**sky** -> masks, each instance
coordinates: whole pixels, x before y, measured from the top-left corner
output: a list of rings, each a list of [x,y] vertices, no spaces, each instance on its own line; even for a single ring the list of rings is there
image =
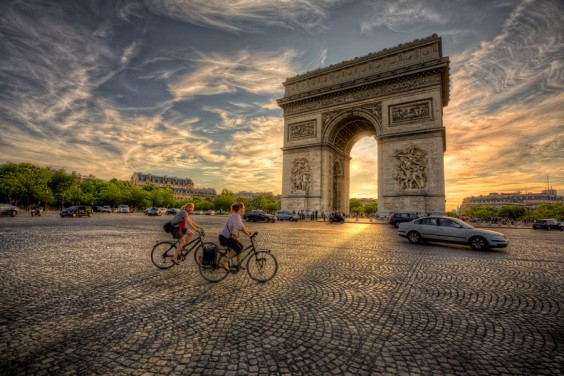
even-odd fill
[[[450,58],[450,102],[443,110],[448,146],[444,155],[447,210],[458,207],[464,197],[495,192],[539,192],[549,185],[564,195],[564,2],[560,0],[279,0],[155,0],[77,1],[1,0],[0,11],[0,162],[28,162],[107,179],[115,178],[128,180],[134,172],[190,178],[198,188],[281,192],[283,131],[283,114],[276,101],[284,96],[283,82],[290,77],[435,34],[442,37],[443,55]],[[366,137],[356,144],[351,154],[351,197],[377,197],[376,140]]]

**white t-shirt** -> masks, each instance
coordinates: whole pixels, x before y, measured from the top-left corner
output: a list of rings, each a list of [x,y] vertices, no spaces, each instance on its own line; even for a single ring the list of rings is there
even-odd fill
[[[239,230],[237,231],[242,231],[242,230],[244,226],[241,217],[238,213],[232,213],[228,218],[223,228],[220,233],[220,235],[224,236],[226,238],[230,238],[230,236],[234,229]]]

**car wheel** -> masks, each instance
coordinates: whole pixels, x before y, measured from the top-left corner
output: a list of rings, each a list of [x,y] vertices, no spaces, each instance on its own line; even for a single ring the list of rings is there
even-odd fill
[[[269,218],[264,218],[264,222],[266,223],[270,221]]]
[[[419,243],[421,241],[421,237],[419,233],[415,231],[410,231],[407,235],[407,237],[410,243],[415,244]]]
[[[17,211],[12,211],[11,214],[12,217],[15,217],[17,215]]]
[[[72,217],[76,217],[77,215],[78,214],[74,213],[73,212]]]
[[[394,222],[394,224],[395,228],[399,228],[400,222]]]
[[[90,213],[89,212],[88,217],[92,217],[92,215],[94,214]]]
[[[477,250],[486,250],[490,248],[486,239],[480,236],[475,236],[470,239],[469,243],[472,249]]]

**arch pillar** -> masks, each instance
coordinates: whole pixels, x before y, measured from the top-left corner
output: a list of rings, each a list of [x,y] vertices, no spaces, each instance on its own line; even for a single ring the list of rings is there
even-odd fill
[[[443,57],[441,37],[433,36],[288,79],[285,83],[285,97],[277,101],[284,111],[284,128],[282,206],[283,210],[336,211],[348,212],[350,189],[350,153],[355,143],[362,137],[374,136],[377,142],[378,164],[375,168],[378,178],[378,198],[379,214],[388,214],[393,211],[408,210],[425,213],[445,213],[445,201],[443,156],[446,144],[442,116],[442,107],[448,105],[448,57]]]

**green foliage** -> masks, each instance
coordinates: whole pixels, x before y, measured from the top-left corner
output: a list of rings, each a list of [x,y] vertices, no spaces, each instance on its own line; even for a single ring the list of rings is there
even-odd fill
[[[218,210],[226,211],[229,212],[232,204],[235,203],[235,199],[232,192],[225,189],[223,189],[220,195],[219,195],[215,198],[213,202],[214,205],[213,209]]]
[[[514,206],[506,205],[498,209],[497,216],[500,217],[505,218],[509,218],[515,220],[516,220],[523,217],[526,213],[526,211],[524,207],[518,206]]]
[[[373,214],[377,213],[378,209],[378,203],[376,202],[369,202],[371,203],[367,203],[364,207],[364,210],[365,214]]]
[[[541,204],[537,209],[534,215],[536,219],[541,218],[555,218],[561,221],[564,220],[564,204]]]

